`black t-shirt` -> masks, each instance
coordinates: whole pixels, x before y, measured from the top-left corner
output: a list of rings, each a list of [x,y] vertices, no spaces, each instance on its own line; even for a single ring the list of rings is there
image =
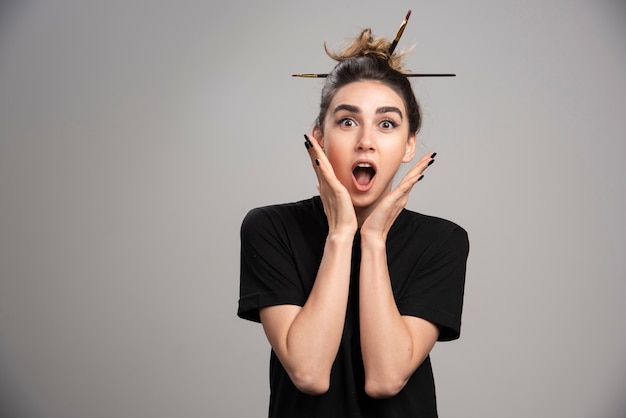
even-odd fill
[[[312,288],[322,256],[328,227],[321,199],[317,196],[303,201],[253,209],[246,215],[241,228],[241,276],[238,315],[242,318],[259,322],[259,308],[283,304],[304,305]],[[440,332],[440,342],[459,338],[466,266],[469,245],[466,231],[450,221],[413,212],[405,209],[399,215],[388,234],[387,241],[387,259],[394,297],[400,313],[425,319],[438,325]],[[357,232],[353,246],[350,290],[345,325],[339,350],[331,371],[330,387],[327,393],[317,396],[306,395],[295,387],[273,351],[270,358],[270,417],[376,418],[397,417],[437,417],[434,382],[429,357],[419,366],[400,393],[390,399],[372,399],[364,392],[364,370],[360,346],[358,312],[358,295],[360,252],[360,238]]]

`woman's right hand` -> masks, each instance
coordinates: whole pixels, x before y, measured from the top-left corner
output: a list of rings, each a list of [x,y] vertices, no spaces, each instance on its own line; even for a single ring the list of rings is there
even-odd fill
[[[329,236],[336,234],[347,234],[351,236],[355,234],[358,227],[356,215],[349,192],[337,178],[332,167],[323,150],[313,135],[305,135],[305,146],[310,156],[312,165],[318,180],[318,188],[328,222],[329,228]]]
[[[318,180],[318,188],[328,221],[329,231],[324,246],[324,250],[312,288],[303,306],[284,304],[264,307],[259,310],[260,318],[269,342],[295,386],[301,391],[310,395],[321,395],[329,389],[332,366],[337,356],[344,328],[349,290],[353,243],[357,225],[356,216],[349,192],[337,178],[322,148],[314,137],[305,135],[306,140],[305,144]]]

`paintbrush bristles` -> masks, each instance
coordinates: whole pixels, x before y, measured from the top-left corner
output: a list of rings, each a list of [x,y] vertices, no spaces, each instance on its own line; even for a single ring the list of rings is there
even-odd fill
[[[388,56],[391,57],[405,29],[408,22],[408,20],[411,14],[411,10],[409,10],[405,18],[401,24],[396,35],[396,36],[391,44],[388,52]]]

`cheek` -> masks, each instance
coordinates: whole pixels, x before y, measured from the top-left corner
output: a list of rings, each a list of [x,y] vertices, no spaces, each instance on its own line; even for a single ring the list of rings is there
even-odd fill
[[[331,164],[336,171],[339,166],[343,159],[343,152],[335,147],[331,146],[328,146],[323,149],[326,155],[326,156]]]
[[[337,176],[341,176],[349,171],[349,167],[348,166],[351,162],[350,158],[350,154],[344,147],[340,147],[335,144],[326,144],[324,150],[327,158],[332,166],[334,171]]]
[[[380,154],[385,161],[388,166],[392,168],[397,166],[399,167],[404,161],[407,151],[406,143],[398,141],[394,144],[390,144],[385,147],[380,149]]]

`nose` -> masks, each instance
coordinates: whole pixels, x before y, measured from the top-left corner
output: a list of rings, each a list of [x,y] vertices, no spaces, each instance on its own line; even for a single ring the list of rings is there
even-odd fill
[[[371,151],[375,150],[375,139],[370,129],[364,127],[359,131],[358,135],[358,139],[356,145],[357,150],[362,151]]]

